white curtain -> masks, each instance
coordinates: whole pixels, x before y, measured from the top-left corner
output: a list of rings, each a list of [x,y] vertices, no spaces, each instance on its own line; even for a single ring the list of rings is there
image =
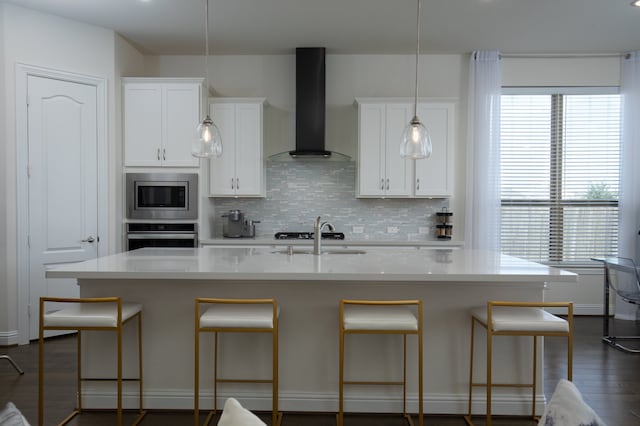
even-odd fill
[[[621,157],[621,169],[619,203],[619,216],[618,249],[619,256],[631,258],[640,263],[640,207],[640,50],[623,55],[621,62],[622,128]],[[616,317],[624,319],[636,319],[636,310],[633,305],[622,302],[618,299],[616,303]]]
[[[501,66],[500,53],[496,51],[476,51],[471,54],[469,74],[467,142],[467,185],[465,223],[465,248],[500,251],[500,101],[501,89]]]

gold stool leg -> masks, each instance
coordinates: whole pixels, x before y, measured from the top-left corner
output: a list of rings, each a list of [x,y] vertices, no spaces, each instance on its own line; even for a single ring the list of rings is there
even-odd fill
[[[471,325],[470,348],[470,357],[469,380],[468,405],[468,414],[464,417],[465,421],[468,425],[473,426],[472,417],[472,405],[473,383],[473,376],[474,354],[474,347],[475,325],[475,320],[472,316],[471,321]]]

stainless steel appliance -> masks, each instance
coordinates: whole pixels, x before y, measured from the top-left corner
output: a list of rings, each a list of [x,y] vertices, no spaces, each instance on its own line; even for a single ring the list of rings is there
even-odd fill
[[[260,223],[259,221],[245,219],[244,213],[240,210],[231,210],[221,216],[227,219],[223,224],[223,237],[228,238],[251,238],[255,236],[255,224]]]
[[[194,173],[126,173],[126,204],[127,208],[126,215],[128,219],[170,219],[189,220],[198,218],[198,175]]]
[[[127,223],[127,250],[133,250],[146,247],[198,247],[198,239],[197,224],[193,223]]]

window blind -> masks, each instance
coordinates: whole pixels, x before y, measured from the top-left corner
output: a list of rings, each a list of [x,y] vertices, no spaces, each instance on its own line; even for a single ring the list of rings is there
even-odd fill
[[[513,94],[502,94],[501,105],[501,246],[504,253],[540,262],[583,262],[593,257],[614,256],[617,252],[618,203],[620,150],[620,96],[616,94]]]

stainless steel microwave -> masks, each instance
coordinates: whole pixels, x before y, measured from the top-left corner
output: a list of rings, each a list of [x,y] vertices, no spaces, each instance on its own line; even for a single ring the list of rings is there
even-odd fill
[[[126,173],[126,191],[127,219],[164,219],[187,220],[198,218],[198,175],[193,173]]]

